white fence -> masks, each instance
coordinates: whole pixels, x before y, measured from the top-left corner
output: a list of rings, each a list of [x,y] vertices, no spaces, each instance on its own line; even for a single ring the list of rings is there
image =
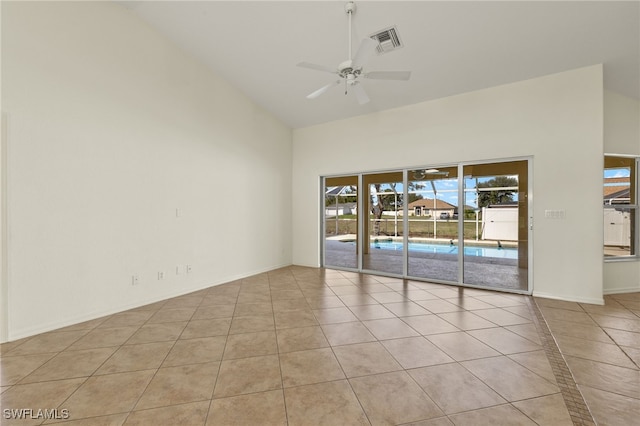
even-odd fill
[[[631,234],[630,230],[631,224],[630,212],[613,209],[604,209],[604,245],[609,246],[629,247]]]
[[[498,208],[489,208],[483,207],[482,212],[483,223],[482,234],[482,240],[518,241],[518,207]]]

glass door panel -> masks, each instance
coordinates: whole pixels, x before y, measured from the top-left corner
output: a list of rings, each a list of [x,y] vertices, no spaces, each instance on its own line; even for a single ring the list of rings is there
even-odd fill
[[[363,216],[363,269],[367,270],[400,275],[404,274],[403,259],[404,246],[403,241],[402,201],[403,195],[403,172],[393,172],[391,173],[363,174],[364,203],[367,216]]]
[[[345,176],[342,177],[325,178],[324,198],[323,227],[325,236],[324,241],[324,266],[329,267],[358,269],[357,237],[358,233],[358,176]]]
[[[464,166],[464,197],[465,237],[463,282],[467,284],[514,290],[528,291],[528,161],[518,161],[470,165]]]
[[[432,279],[453,282],[458,282],[458,222],[460,214],[458,207],[458,167],[440,167],[436,168],[408,170],[408,202],[408,275],[412,277]]]

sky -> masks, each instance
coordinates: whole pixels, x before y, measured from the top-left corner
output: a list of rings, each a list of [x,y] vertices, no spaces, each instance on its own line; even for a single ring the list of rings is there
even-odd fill
[[[458,206],[458,183],[457,178],[446,178],[433,181],[435,187],[437,200],[439,199],[455,206]],[[465,191],[466,195],[464,204],[473,207],[477,207],[477,196],[474,190],[476,186],[476,178],[472,179],[465,179],[465,188],[472,191]],[[433,199],[434,195],[433,188],[429,181],[422,181],[423,188],[413,191],[421,195],[425,198]],[[494,178],[493,176],[477,178],[478,183],[486,182]],[[400,195],[403,191],[403,183],[397,183],[395,188]],[[392,189],[390,184],[384,184],[380,187],[382,192]],[[514,201],[517,200],[517,195],[514,195]],[[508,176],[516,178],[518,176]]]
[[[629,168],[615,168],[613,169],[605,169],[604,172],[604,177],[606,178],[619,177],[630,177],[630,172]]]
[[[458,185],[457,178],[443,178],[445,179],[433,180],[437,194],[437,198],[455,206],[458,206]],[[476,186],[476,179],[465,179],[465,189],[473,189],[470,191],[465,191],[466,197],[464,204],[473,207],[477,207],[477,196],[474,190]],[[630,177],[630,172],[629,168],[604,169],[604,178],[619,177]],[[423,181],[424,188],[414,191],[424,197],[434,199],[433,189],[429,181]],[[397,183],[395,187],[397,191],[400,195],[403,191],[403,183]],[[494,178],[493,176],[477,179],[478,183],[485,182]],[[381,191],[389,190],[392,187],[388,184],[382,184]],[[517,194],[513,199],[517,201]],[[516,178],[518,176],[508,176]]]

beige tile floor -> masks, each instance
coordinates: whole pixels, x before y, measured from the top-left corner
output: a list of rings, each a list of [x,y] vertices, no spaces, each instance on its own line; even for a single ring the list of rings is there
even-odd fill
[[[640,293],[605,296],[605,306],[541,299],[535,299],[575,381],[597,424],[608,425],[628,425],[637,424],[640,415]]]
[[[424,425],[570,425],[581,421],[571,418],[565,382],[550,354],[556,347],[539,318],[540,312],[548,321],[559,346],[596,420],[603,425],[626,425],[639,417],[640,295],[610,296],[605,307],[539,300],[540,311],[529,297],[345,272],[292,266],[273,271],[0,346],[2,424],[28,425],[66,421],[78,425],[359,425],[407,424]],[[69,419],[6,419],[6,409],[57,409],[60,418],[68,413]]]

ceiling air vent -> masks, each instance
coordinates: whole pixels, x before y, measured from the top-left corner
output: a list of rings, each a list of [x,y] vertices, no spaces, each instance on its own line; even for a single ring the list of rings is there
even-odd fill
[[[378,54],[381,55],[400,48],[403,47],[402,43],[399,38],[397,28],[393,26],[370,35],[370,39],[371,38],[379,42],[376,48]]]

